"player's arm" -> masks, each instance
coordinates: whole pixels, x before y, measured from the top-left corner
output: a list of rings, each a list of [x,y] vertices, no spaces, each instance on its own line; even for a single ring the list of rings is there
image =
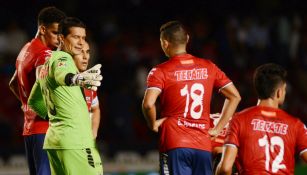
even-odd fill
[[[100,110],[99,103],[95,104],[97,105],[91,107],[92,117],[92,132],[95,139],[96,139],[100,123],[100,118],[101,118],[100,114]]]
[[[158,129],[159,127],[163,122],[166,118],[158,119],[157,121],[156,112],[156,108],[155,104],[158,97],[161,92],[160,90],[156,89],[147,89],[145,93],[142,105],[142,110],[146,120],[148,127],[152,130],[156,132],[158,132]]]
[[[15,70],[14,74],[11,79],[9,83],[10,90],[11,90],[14,95],[15,95],[18,100],[20,100],[18,88],[17,72],[16,70]]]
[[[74,64],[75,64],[72,59],[70,55],[69,57],[71,58],[65,57],[60,58],[53,63],[52,67],[53,67],[55,79],[58,84],[62,86],[79,86],[96,91],[98,86],[100,86],[102,78],[100,69],[102,64],[98,64],[87,70],[81,73],[75,73]]]
[[[224,95],[226,99],[225,99],[221,114],[221,118],[217,124],[213,129],[209,130],[209,134],[214,137],[218,135],[220,132],[225,126],[233,115],[241,99],[241,97],[238,91],[234,85],[233,83],[232,83],[221,89],[220,88],[220,92]]]
[[[231,175],[232,171],[232,168],[237,155],[238,149],[235,145],[229,144],[225,144],[227,145],[224,145],[222,158],[218,166],[216,171],[216,175]]]
[[[28,99],[28,104],[32,110],[36,112],[38,115],[44,119],[47,119],[48,113],[46,105],[44,101],[40,87],[40,85],[38,81],[36,81],[32,88],[30,95]]]

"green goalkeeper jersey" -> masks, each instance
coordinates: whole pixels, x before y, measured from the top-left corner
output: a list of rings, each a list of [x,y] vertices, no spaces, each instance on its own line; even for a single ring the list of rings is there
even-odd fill
[[[79,86],[68,86],[65,82],[66,75],[69,73],[76,74],[78,71],[72,58],[68,53],[61,51],[53,51],[51,56],[41,69],[38,80],[33,87],[30,95],[29,102],[30,107],[41,116],[45,116],[48,112],[49,122],[49,126],[44,143],[44,149],[75,149],[90,148],[94,147],[94,139],[91,130],[91,123],[86,103],[83,95],[82,90]]]

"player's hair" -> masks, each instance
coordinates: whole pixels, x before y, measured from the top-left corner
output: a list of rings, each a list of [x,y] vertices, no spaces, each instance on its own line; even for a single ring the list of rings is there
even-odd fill
[[[182,24],[178,21],[170,21],[164,24],[160,27],[160,36],[161,38],[166,40],[170,42],[170,43],[177,44],[186,44],[187,42],[187,32]]]
[[[66,17],[65,13],[62,11],[53,6],[49,6],[51,7],[46,7],[44,8],[39,12],[37,22],[38,20],[38,25],[43,25],[47,26],[53,23],[58,23],[63,19]]]
[[[86,29],[86,25],[79,19],[74,17],[66,17],[66,18],[60,21],[58,29],[59,30],[58,33],[64,35],[65,38],[70,32],[69,28],[70,29],[72,27],[78,27]]]
[[[259,99],[267,99],[271,97],[273,97],[275,90],[281,85],[286,82],[287,72],[282,66],[272,63],[268,63],[258,67],[255,71],[253,79],[254,79],[254,85]]]

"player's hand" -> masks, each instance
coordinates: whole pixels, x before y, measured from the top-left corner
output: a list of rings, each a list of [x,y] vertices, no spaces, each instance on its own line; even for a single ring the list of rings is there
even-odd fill
[[[156,120],[152,129],[154,132],[158,132],[159,127],[161,126],[163,122],[168,118],[165,117],[157,120]]]
[[[72,79],[73,84],[76,85],[89,89],[96,91],[99,86],[101,85],[101,81],[103,78],[101,74],[100,67],[101,69],[101,64],[97,64],[91,68],[81,73],[75,75]]]
[[[221,132],[213,128],[210,128],[208,132],[211,137],[211,140],[214,140],[219,134]]]

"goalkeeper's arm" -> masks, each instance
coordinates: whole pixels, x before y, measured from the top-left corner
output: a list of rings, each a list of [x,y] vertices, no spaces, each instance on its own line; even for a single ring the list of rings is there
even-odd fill
[[[64,76],[64,81],[65,85],[70,86],[79,86],[96,91],[98,86],[100,86],[102,78],[101,74],[100,76],[101,70],[100,72],[101,64],[98,64],[96,65],[90,69],[78,74],[68,73]],[[59,75],[55,77],[61,77],[61,75]]]

